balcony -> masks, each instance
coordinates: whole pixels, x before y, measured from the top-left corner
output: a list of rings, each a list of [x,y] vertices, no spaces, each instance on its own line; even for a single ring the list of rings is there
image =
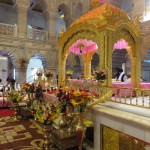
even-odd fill
[[[8,24],[0,23],[0,36],[5,36],[12,37],[16,37],[17,35],[17,29],[18,29],[16,25],[12,25]]]
[[[48,39],[48,32],[44,30],[31,29],[27,28],[27,39],[41,41],[47,41]],[[17,37],[18,35],[18,27],[17,25],[13,25],[9,24],[0,23],[0,36],[11,37]]]

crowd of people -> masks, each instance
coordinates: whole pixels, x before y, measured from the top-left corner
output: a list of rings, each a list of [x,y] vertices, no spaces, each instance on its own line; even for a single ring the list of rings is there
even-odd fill
[[[7,83],[5,86],[2,82],[2,79],[0,79],[0,91],[1,93],[6,92],[10,92],[12,90],[20,91],[21,89],[19,83],[18,83],[13,79],[7,79]]]

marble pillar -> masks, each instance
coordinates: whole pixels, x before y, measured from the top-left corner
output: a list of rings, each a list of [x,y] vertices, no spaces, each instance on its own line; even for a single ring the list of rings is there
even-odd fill
[[[27,82],[26,81],[26,72],[27,68],[23,68],[19,67],[15,69],[15,73],[16,77],[15,75],[16,82],[18,82],[22,88],[23,83]]]

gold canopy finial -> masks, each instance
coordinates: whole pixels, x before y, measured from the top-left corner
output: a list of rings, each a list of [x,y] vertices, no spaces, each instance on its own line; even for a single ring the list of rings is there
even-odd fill
[[[91,0],[91,2],[90,2],[93,9],[99,6],[100,5],[100,1],[98,0]]]
[[[109,18],[112,12],[110,11],[109,7],[109,3],[106,3],[105,10],[105,12],[103,12],[103,16],[107,19]]]

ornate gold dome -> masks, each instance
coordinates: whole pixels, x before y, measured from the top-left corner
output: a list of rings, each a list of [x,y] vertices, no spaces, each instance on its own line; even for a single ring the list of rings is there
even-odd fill
[[[122,10],[108,3],[105,3],[103,4],[98,7],[93,9],[82,16],[72,23],[74,24],[70,25],[73,26],[82,22],[92,22],[98,19],[99,21],[97,22],[102,21],[100,22],[105,21],[112,21],[110,22],[114,23],[119,20],[122,19],[120,20],[124,19],[122,20],[126,19],[129,20],[129,19],[126,13]]]

